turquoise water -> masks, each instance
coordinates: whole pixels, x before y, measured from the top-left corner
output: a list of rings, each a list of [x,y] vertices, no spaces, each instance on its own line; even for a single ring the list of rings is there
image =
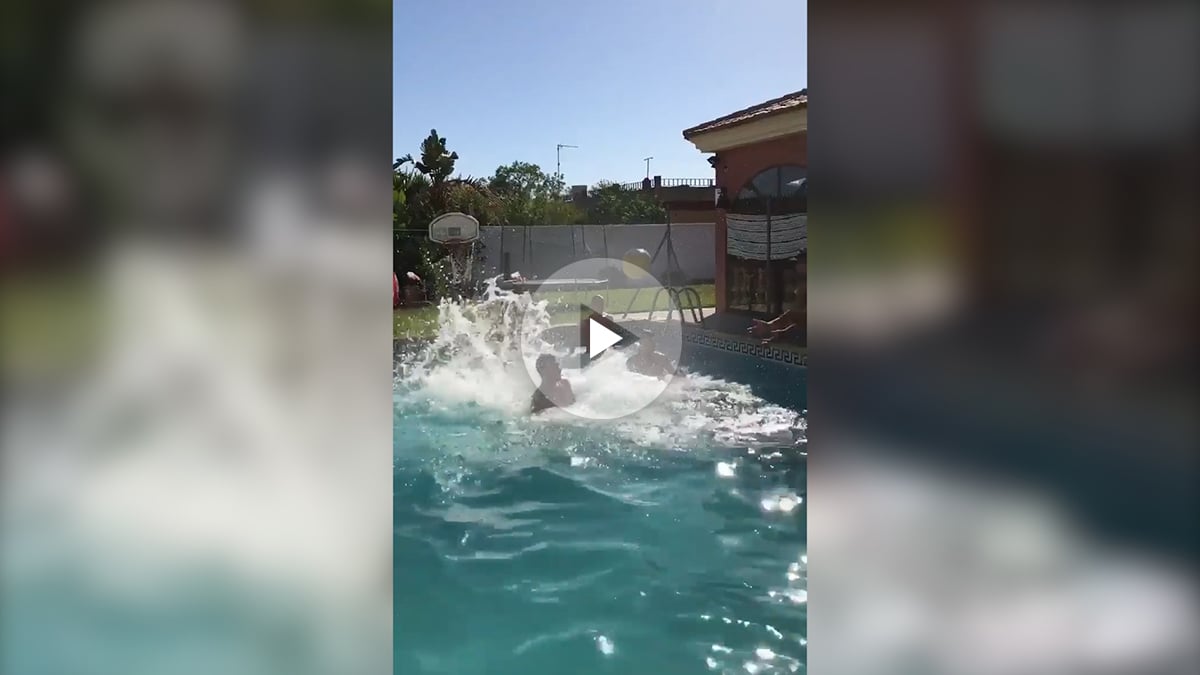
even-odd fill
[[[803,462],[746,455],[746,448],[707,448],[702,452],[632,448],[628,442],[593,430],[546,425],[503,440],[492,462],[443,455],[452,445],[477,440],[479,422],[506,427],[505,421],[444,413],[401,401],[396,447],[394,517],[395,673],[645,673],[748,672],[802,672],[805,652],[805,506],[794,498],[806,479]]]
[[[532,418],[526,413],[532,386],[516,358],[505,357],[531,345],[475,339],[490,329],[444,306],[442,339],[422,355],[402,358],[395,391],[394,516],[394,672],[403,674],[786,673],[805,672],[807,591],[804,418],[797,412],[759,399],[748,385],[697,375],[681,375],[643,412],[620,419],[588,420],[557,409]],[[616,354],[584,372],[567,372],[582,409],[603,416],[605,407],[647,383],[626,371]]]
[[[582,371],[565,369],[577,399],[568,411],[553,409],[533,417],[527,413],[533,386],[524,363],[556,347],[542,339],[549,321],[544,307],[526,297],[498,294],[477,305],[442,305],[435,343],[399,358],[394,395],[394,671],[408,675],[647,673],[792,673],[806,670],[805,420],[799,412],[761,399],[749,385],[696,374],[678,374],[664,390],[659,381],[628,372],[622,352],[609,353]],[[749,363],[741,379],[767,379]],[[704,356],[693,354],[691,367],[703,367]]]

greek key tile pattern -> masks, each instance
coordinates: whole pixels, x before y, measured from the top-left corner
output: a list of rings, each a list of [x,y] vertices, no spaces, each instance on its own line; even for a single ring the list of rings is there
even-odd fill
[[[781,347],[741,338],[688,327],[684,329],[683,338],[685,343],[773,361],[797,367],[807,367],[807,354]]]

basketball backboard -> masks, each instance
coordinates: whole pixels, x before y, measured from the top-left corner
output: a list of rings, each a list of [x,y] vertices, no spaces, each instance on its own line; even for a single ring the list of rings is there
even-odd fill
[[[430,223],[428,236],[430,240],[441,244],[454,243],[463,243],[477,240],[479,236],[479,223],[474,217],[458,212],[451,212],[439,216]]]

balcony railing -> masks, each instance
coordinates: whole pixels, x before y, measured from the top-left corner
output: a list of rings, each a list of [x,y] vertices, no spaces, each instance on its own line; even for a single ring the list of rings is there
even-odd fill
[[[652,181],[651,187],[692,187],[703,188],[714,187],[715,181],[711,178],[661,178],[656,186]],[[621,188],[632,190],[639,190],[643,188],[644,181],[621,183]]]

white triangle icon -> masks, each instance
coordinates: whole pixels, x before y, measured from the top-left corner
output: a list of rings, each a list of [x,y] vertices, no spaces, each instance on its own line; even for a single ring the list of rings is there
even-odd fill
[[[622,341],[622,336],[611,330],[602,324],[593,319],[589,319],[589,358],[594,358],[607,349]]]

